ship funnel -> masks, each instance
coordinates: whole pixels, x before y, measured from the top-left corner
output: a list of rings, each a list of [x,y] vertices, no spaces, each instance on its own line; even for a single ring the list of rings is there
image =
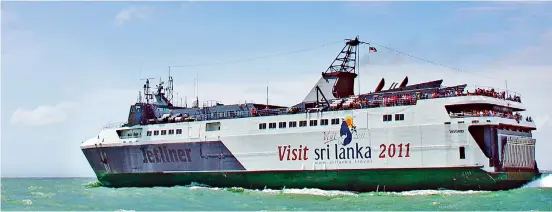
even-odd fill
[[[385,82],[384,78],[382,78],[379,83],[375,90],[375,92],[380,92],[383,88],[385,84]]]
[[[405,87],[408,83],[408,76],[406,76],[399,86],[399,88],[401,88]]]

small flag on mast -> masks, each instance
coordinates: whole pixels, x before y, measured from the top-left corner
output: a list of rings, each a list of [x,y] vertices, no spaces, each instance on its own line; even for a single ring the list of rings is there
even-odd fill
[[[369,47],[369,52],[377,52],[377,49],[374,47]]]

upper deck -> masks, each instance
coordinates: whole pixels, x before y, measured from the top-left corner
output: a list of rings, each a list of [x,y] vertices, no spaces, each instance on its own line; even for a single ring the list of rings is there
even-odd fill
[[[498,92],[493,88],[487,90],[481,88],[466,90],[467,85],[445,86],[440,86],[441,80],[408,86],[401,89],[392,89],[330,100],[328,105],[321,102],[303,102],[290,107],[250,103],[227,105],[218,103],[201,107],[196,104],[194,107],[179,107],[164,105],[149,104],[142,102],[137,103],[131,107],[129,119],[134,118],[137,122],[133,124],[125,123],[126,127],[138,124],[142,125],[179,122],[230,119],[263,116],[270,116],[317,112],[346,110],[417,105],[418,101],[433,99],[449,99],[448,103],[445,105],[452,118],[476,116],[492,116],[513,119],[525,119],[531,121],[528,117],[513,114],[514,112],[525,110],[517,93],[510,98],[506,97],[506,92]],[[120,127],[122,124],[116,124],[109,127]],[[151,114],[150,118],[145,118],[144,114]],[[490,107],[487,111],[483,110],[486,106]],[[493,106],[497,110],[492,110]]]
[[[418,101],[423,101],[428,99],[447,98],[446,108],[451,117],[473,115],[490,114],[508,118],[516,118],[513,113],[525,110],[519,94],[493,88],[485,88],[479,87],[468,90],[466,84],[451,86],[441,86],[443,80],[436,80],[412,85],[408,85],[408,76],[400,84],[393,82],[389,88],[384,90],[385,81],[383,78],[373,92],[355,95],[353,91],[354,81],[358,74],[356,65],[358,60],[357,49],[360,44],[367,44],[359,41],[358,37],[352,40],[348,39],[345,46],[326,71],[322,73],[319,81],[311,90],[303,101],[290,107],[282,106],[251,103],[224,105],[219,103],[200,106],[197,98],[192,107],[179,107],[172,105],[172,78],[169,74],[168,88],[163,88],[163,82],[158,83],[156,94],[150,91],[149,79],[145,84],[143,93],[145,100],[140,99],[137,103],[131,106],[128,120],[123,126],[144,125],[162,123],[228,119],[243,118],[259,116],[270,116],[302,113],[374,108],[416,105]]]

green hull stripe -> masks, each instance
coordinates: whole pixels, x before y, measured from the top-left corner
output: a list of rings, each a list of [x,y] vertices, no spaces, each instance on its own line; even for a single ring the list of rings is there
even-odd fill
[[[540,177],[540,173],[532,172],[500,173],[489,173],[477,168],[431,168],[426,169],[404,169],[368,170],[288,171],[260,172],[247,172],[167,173],[97,173],[98,178],[104,186],[113,187],[139,187],[188,185],[193,182],[216,187],[239,187],[253,189],[269,188],[273,189],[290,188],[317,188],[331,190],[376,191],[396,191],[430,189],[481,190],[500,190],[516,188]]]

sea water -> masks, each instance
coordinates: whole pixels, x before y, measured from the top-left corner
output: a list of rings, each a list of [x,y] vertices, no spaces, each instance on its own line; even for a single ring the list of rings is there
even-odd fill
[[[251,190],[240,188],[215,188],[194,184],[187,186],[143,188],[105,188],[96,179],[80,178],[2,178],[1,185],[1,210],[28,210],[37,211],[54,210],[58,211],[67,210],[93,210],[97,211],[142,210],[203,210],[226,210],[341,210],[425,210],[531,210],[548,211],[552,210],[552,175],[547,175],[538,180],[533,182],[521,188],[505,191],[464,191],[442,190],[424,190],[400,192],[376,192],[360,193],[344,191],[327,191],[316,189]]]

